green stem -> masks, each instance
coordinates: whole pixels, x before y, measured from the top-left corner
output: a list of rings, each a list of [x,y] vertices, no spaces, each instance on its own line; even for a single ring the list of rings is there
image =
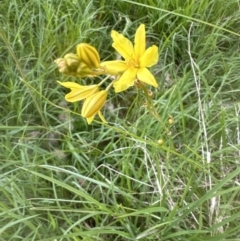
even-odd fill
[[[142,85],[141,87],[143,90],[145,98],[146,98],[148,111],[149,111],[152,116],[160,123],[166,132],[167,134],[169,131],[169,130],[164,124],[158,114],[154,106],[151,98],[149,97],[148,92],[148,91],[145,85]]]
[[[98,85],[99,86],[101,86],[105,81],[111,77],[109,74],[108,76],[103,79]]]
[[[109,84],[106,89],[107,92],[112,86],[117,79],[117,78]]]

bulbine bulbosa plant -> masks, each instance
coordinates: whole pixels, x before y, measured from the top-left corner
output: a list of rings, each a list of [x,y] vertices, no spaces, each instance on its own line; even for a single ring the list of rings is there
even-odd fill
[[[124,91],[130,87],[135,85],[137,89],[142,89],[144,94],[146,97],[146,105],[152,114],[158,119],[151,102],[151,92],[146,88],[146,84],[154,87],[158,87],[158,84],[155,78],[148,68],[158,63],[158,47],[155,45],[146,48],[146,40],[145,25],[141,24],[136,31],[134,41],[133,43],[121,34],[114,30],[112,30],[111,35],[113,42],[112,47],[122,56],[121,60],[102,61],[96,48],[89,44],[85,43],[80,43],[76,48],[76,53],[72,53],[66,54],[63,58],[59,58],[55,60],[60,72],[65,75],[79,77],[79,78],[90,77],[104,76],[100,82],[100,83],[92,85],[83,85],[73,82],[57,82],[61,85],[72,90],[65,97],[66,101],[71,102],[79,101],[83,100],[84,102],[82,106],[81,115],[85,118],[89,124],[93,121],[94,117],[98,114],[102,121],[106,123],[107,122],[103,116],[101,110],[107,100],[109,88],[113,87],[116,93]],[[101,85],[107,81],[110,82],[104,90]]]

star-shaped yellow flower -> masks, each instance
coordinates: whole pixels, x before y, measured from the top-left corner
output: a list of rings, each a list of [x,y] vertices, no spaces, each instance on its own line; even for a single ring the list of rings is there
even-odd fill
[[[155,79],[155,78],[147,68],[155,65],[158,61],[158,46],[154,45],[146,49],[145,25],[141,24],[138,28],[135,34],[134,47],[132,42],[121,34],[113,30],[111,33],[111,36],[113,40],[113,44],[112,45],[115,49],[124,59],[124,61],[119,60],[102,62],[101,65],[106,68],[106,71],[110,73],[115,71],[121,75],[119,79],[114,83],[115,92],[120,92],[125,90],[131,86],[133,86],[136,79],[146,83],[155,87],[159,87]]]

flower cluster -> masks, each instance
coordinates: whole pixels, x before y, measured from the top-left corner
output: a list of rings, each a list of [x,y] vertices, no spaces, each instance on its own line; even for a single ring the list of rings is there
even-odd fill
[[[148,67],[155,65],[158,61],[158,47],[154,45],[146,49],[145,25],[141,24],[138,28],[135,34],[134,44],[128,39],[121,34],[113,30],[112,30],[111,35],[113,42],[112,46],[123,58],[123,60],[114,60],[101,62],[98,51],[92,46],[86,43],[77,44],[77,53],[72,53],[66,54],[63,58],[59,58],[55,60],[60,72],[67,76],[84,77],[92,77],[102,75],[108,76],[102,80],[99,84],[85,86],[72,82],[57,82],[61,85],[72,90],[64,98],[69,102],[84,100],[81,112],[82,116],[87,119],[88,125],[92,122],[96,114],[98,114],[102,121],[106,122],[101,112],[101,109],[105,104],[110,87],[114,87],[115,92],[125,91],[136,83],[144,82],[155,87],[159,87],[154,77],[148,69]],[[100,89],[101,85],[110,77],[113,77],[111,82],[105,90]]]

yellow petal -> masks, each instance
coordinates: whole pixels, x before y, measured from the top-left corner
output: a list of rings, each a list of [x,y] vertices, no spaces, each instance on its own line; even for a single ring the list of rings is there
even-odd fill
[[[99,86],[97,85],[83,86],[73,82],[61,82],[57,81],[59,84],[67,88],[70,88],[71,90],[71,92],[65,95],[65,97],[66,101],[70,102],[74,102],[79,101],[88,97],[94,94],[99,91]]]
[[[101,120],[105,123],[107,123],[106,119],[104,117],[101,112],[100,110],[98,113],[98,114]]]
[[[82,89],[85,87],[83,86],[73,82],[63,82],[57,81],[57,83],[67,88],[70,88],[72,90],[78,89]]]
[[[140,68],[139,70],[138,68],[137,76],[139,80],[155,87],[158,87],[158,83],[156,82],[155,78],[147,68]]]
[[[158,62],[158,47],[154,45],[150,47],[143,53],[143,54],[140,58],[140,67],[150,67],[154,65]]]
[[[133,86],[136,78],[137,70],[139,69],[135,68],[131,68],[131,67],[127,69],[119,79],[119,80],[114,83],[115,92],[120,92],[125,90],[131,86]]]
[[[111,36],[113,40],[113,44],[112,45],[119,54],[126,60],[130,59],[134,53],[134,50],[133,45],[130,40],[125,37],[117,32],[113,30],[112,29]]]
[[[135,37],[134,44],[135,42],[134,49],[135,55],[138,60],[141,56],[142,56],[145,51],[146,45],[145,29],[145,25],[143,24],[141,24],[138,28],[136,32]]]
[[[102,90],[90,96],[86,99],[84,103],[81,111],[81,115],[86,118],[89,118],[96,115],[96,113],[98,113],[105,103],[107,98],[107,92],[106,90]]]
[[[95,115],[89,118],[86,118],[86,119],[88,123],[88,124],[92,124],[91,123],[94,119]]]
[[[123,72],[127,69],[127,66],[125,61],[122,61],[117,60],[113,61],[106,61],[101,63],[101,68],[102,66],[105,70],[106,74],[115,75],[121,74]]]
[[[97,92],[99,91],[99,87],[97,85],[93,85],[91,86],[83,86],[86,88],[76,90],[72,90],[71,92],[66,95],[65,96],[66,101],[70,102],[74,102],[79,101],[85,99],[90,96],[91,96]]]
[[[104,118],[100,110],[98,113],[98,114],[101,120],[105,123],[107,123],[106,119]],[[95,114],[94,116],[87,118],[86,119],[88,124],[91,124],[95,117]]]

